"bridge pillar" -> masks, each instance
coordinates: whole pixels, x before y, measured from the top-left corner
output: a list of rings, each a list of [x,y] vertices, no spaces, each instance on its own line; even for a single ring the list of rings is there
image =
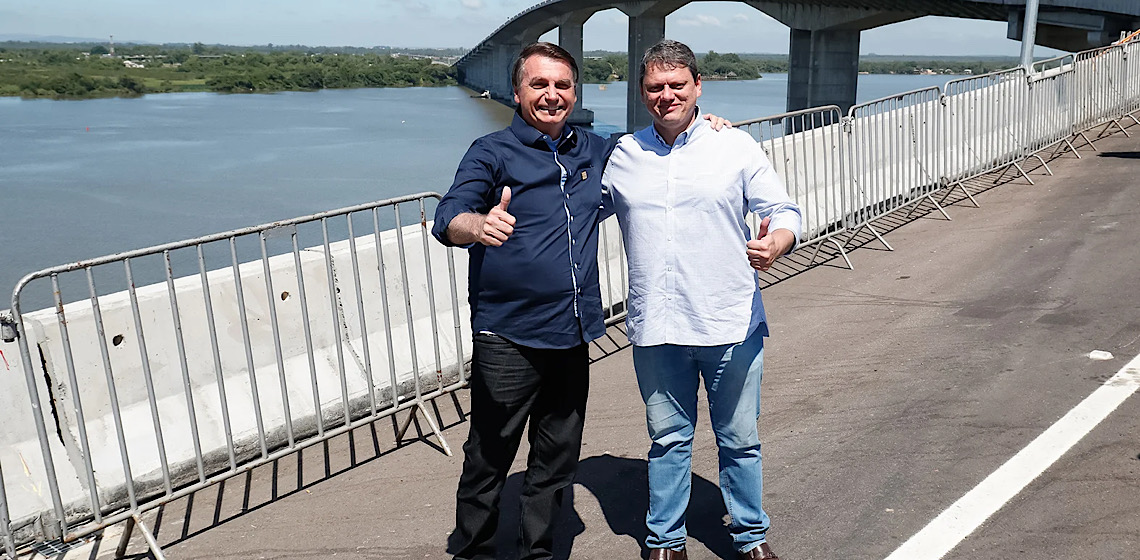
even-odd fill
[[[857,90],[860,30],[814,30],[792,29],[790,35],[790,64],[788,81],[787,110],[791,111],[827,105],[837,105],[844,113],[855,103]]]
[[[583,42],[584,19],[580,21],[576,19],[562,22],[559,26],[559,45],[571,54],[577,62],[580,70],[584,71]],[[589,125],[593,123],[594,113],[588,109],[584,108],[583,91],[581,79],[576,82],[576,101],[574,109],[569,119],[569,124],[584,125]]]
[[[824,105],[838,105],[844,113],[855,103],[857,90],[860,31],[919,17],[922,13],[886,11],[872,8],[856,8],[794,3],[772,0],[744,0],[750,5],[790,27],[790,64],[788,81],[787,110],[792,111]]]
[[[628,63],[627,82],[627,111],[626,130],[632,132],[646,127],[652,124],[652,119],[641,100],[640,89],[641,80],[640,67],[642,56],[648,48],[665,37],[665,15],[629,15]]]
[[[494,45],[493,64],[489,65],[492,73],[488,82],[493,85],[490,89],[492,97],[502,100],[507,104],[513,106],[514,89],[512,83],[511,69],[515,60],[523,47],[522,43],[504,42]]]

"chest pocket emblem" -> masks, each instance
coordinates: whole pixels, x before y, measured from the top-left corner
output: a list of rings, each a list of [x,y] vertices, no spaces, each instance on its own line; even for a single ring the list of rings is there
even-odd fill
[[[588,176],[587,171],[582,171],[581,173],[581,177],[583,181],[587,180]]]

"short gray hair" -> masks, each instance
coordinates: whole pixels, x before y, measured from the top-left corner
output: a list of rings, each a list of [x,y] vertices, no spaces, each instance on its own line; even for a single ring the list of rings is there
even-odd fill
[[[647,49],[642,58],[639,79],[642,85],[648,68],[652,66],[658,66],[667,69],[672,69],[680,67],[685,67],[689,69],[695,81],[700,74],[695,54],[688,46],[681,42],[669,39],[663,39]]]

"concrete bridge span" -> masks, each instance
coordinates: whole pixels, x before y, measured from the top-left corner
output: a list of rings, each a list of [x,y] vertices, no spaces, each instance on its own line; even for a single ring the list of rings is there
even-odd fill
[[[855,103],[860,31],[929,15],[1009,22],[1008,38],[1021,40],[1026,0],[740,0],[791,28],[789,49],[790,67],[787,106],[788,111],[834,104],[845,110]],[[492,98],[509,105],[514,103],[508,68],[521,48],[557,27],[559,43],[579,60],[583,59],[583,25],[597,12],[615,8],[628,15],[629,78],[638,80],[638,54],[665,36],[665,17],[695,0],[649,0],[618,2],[594,0],[546,0],[524,11],[502,25],[456,63],[461,83],[475,90],[489,92]],[[1074,52],[1106,45],[1119,38],[1121,32],[1140,28],[1140,2],[1125,0],[1040,0],[1036,44]],[[637,88],[628,88],[626,130],[633,130],[649,125],[649,116],[640,108]],[[584,107],[580,87],[574,122],[591,123],[594,115]]]

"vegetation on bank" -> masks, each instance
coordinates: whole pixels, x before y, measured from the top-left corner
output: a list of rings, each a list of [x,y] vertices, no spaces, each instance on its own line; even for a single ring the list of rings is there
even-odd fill
[[[860,58],[859,72],[871,74],[981,74],[1016,67],[1018,62],[1017,58],[1003,57],[982,57],[969,59],[948,57],[919,58],[871,55]],[[711,51],[703,55],[698,55],[698,63],[703,78],[716,80],[731,79],[749,80],[758,78],[765,73],[787,73],[789,69],[788,57],[784,55],[718,53]],[[603,51],[586,52],[582,80],[588,83],[602,83],[625,80],[628,72],[628,65],[625,54]]]
[[[439,86],[457,84],[454,68],[437,57],[425,55],[367,52],[340,52],[289,50],[231,50],[197,44],[185,47],[130,46],[116,47],[114,55],[104,45],[61,45],[27,49],[0,42],[0,95],[73,99],[120,96],[134,96],[149,93],[204,91],[241,93],[323,89],[328,88]]]
[[[239,93],[369,87],[443,86],[457,84],[456,70],[450,65],[464,53],[462,49],[396,49],[388,47],[308,47],[299,45],[238,47],[196,44],[158,45],[119,45],[112,52],[108,45],[0,42],[0,96],[38,97],[68,99],[140,95],[148,93],[203,91]],[[1016,59],[1005,57],[982,57],[966,59],[932,57],[927,59],[871,55],[860,59],[860,72],[876,74],[979,74],[1016,66]],[[709,51],[698,58],[704,80],[752,80],[764,73],[787,73],[789,57],[782,55],[719,53]],[[593,51],[585,53],[581,76],[584,83],[603,83],[626,80],[629,66],[624,52]]]
[[[740,55],[732,53],[723,54],[710,51],[706,54],[698,57],[698,65],[704,79],[729,79],[750,80],[760,78],[761,73],[787,71],[787,62],[783,61],[783,70],[779,70],[767,61],[746,60]],[[586,55],[581,74],[584,83],[603,83],[626,80],[628,72],[628,63],[625,53],[607,53],[601,56]]]

